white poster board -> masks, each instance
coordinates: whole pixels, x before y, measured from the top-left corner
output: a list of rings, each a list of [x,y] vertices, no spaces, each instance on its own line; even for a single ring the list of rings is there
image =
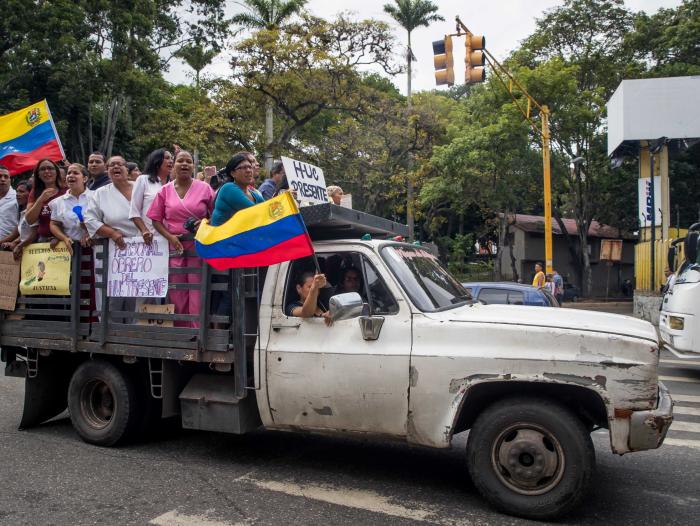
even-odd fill
[[[136,297],[140,298],[153,297],[166,297],[168,285],[168,269],[169,249],[167,240],[160,236],[154,236],[151,246],[144,243],[141,237],[125,238],[126,247],[122,250],[117,247],[114,241],[110,240],[109,247],[109,259],[107,293],[108,297]]]
[[[321,204],[329,202],[326,190],[326,185],[323,170],[319,167],[283,156],[282,160],[290,190],[296,191],[297,200],[301,202],[311,202],[315,204]]]
[[[639,222],[641,227],[650,227],[652,218],[651,213],[651,178],[638,178],[638,210]],[[656,226],[661,226],[661,186],[661,176],[654,176],[654,196],[656,212],[654,221]]]

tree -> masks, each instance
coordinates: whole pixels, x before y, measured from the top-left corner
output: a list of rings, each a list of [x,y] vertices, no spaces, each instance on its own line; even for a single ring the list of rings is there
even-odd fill
[[[233,23],[252,29],[272,31],[278,30],[290,19],[295,15],[301,13],[308,0],[243,0],[248,12],[238,13],[232,19]],[[264,165],[267,170],[272,169],[272,145],[274,138],[274,126],[273,117],[274,105],[272,101],[266,101],[265,128],[265,135],[267,143],[264,150]],[[270,71],[274,71],[274,62],[267,65]]]
[[[199,88],[201,80],[200,76],[203,69],[211,63],[218,53],[215,49],[205,47],[205,45],[201,43],[197,42],[185,45],[176,52],[175,55],[180,58],[195,71],[195,87]]]
[[[300,23],[287,25],[284,30],[260,30],[237,46],[238,55],[232,63],[234,77],[249,93],[245,96],[250,100],[257,97],[259,105],[271,101],[279,117],[279,125],[271,143],[271,151],[289,148],[296,134],[325,112],[330,111],[346,114],[360,114],[368,111],[376,98],[374,90],[364,84],[358,68],[369,65],[375,65],[388,72],[394,72],[391,52],[393,40],[386,24],[370,20],[355,22],[342,15],[330,22],[306,15]]]
[[[570,210],[576,221],[578,242],[577,255],[581,268],[581,283],[584,294],[591,294],[592,277],[588,251],[588,231],[591,221],[598,213],[598,204],[605,201],[599,197],[600,182],[609,175],[609,164],[601,138],[604,134],[605,103],[623,78],[636,75],[644,69],[625,47],[625,39],[633,27],[633,14],[625,8],[623,0],[566,0],[564,5],[548,11],[537,23],[535,31],[514,55],[511,64],[516,67],[520,65],[518,77],[537,100],[548,102],[551,112],[552,146],[560,161],[567,164],[572,158],[581,157],[585,159],[584,169],[575,171],[561,170],[565,174],[559,194],[564,206]]]
[[[434,3],[428,0],[394,0],[394,4],[384,4],[384,11],[393,17],[407,32],[408,45],[406,54],[407,70],[407,101],[410,108],[411,104],[411,88],[412,62],[414,58],[411,46],[411,34],[417,27],[426,27],[432,22],[445,20],[442,16],[436,13],[438,8]],[[409,175],[407,182],[407,219],[410,239],[414,239],[414,230],[413,195],[414,191],[412,179]]]

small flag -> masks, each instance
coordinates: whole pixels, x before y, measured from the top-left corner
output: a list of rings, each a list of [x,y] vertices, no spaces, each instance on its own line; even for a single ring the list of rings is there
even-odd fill
[[[34,169],[37,161],[43,158],[48,158],[56,161],[65,158],[46,100],[37,103],[12,113],[0,117],[0,163],[8,168],[11,175]]]
[[[287,192],[272,199],[239,211],[230,219],[220,226],[211,226],[206,219],[202,221],[195,237],[195,247],[199,256],[217,270],[274,265],[278,263],[312,255],[314,251],[308,232],[291,193]]]

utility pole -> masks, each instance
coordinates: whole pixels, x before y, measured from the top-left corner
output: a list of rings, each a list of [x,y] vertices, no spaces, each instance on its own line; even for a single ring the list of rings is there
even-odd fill
[[[551,273],[553,268],[552,218],[551,211],[551,138],[549,125],[550,113],[548,106],[539,104],[492,54],[485,48],[485,39],[480,36],[475,37],[457,16],[456,21],[457,34],[445,36],[445,41],[452,37],[465,35],[467,50],[465,84],[483,82],[485,78],[485,70],[481,66],[485,61],[490,65],[497,78],[512,98],[513,102],[528,122],[535,133],[540,136],[542,143],[543,169],[544,216],[545,220],[545,264],[547,273]],[[514,94],[515,89],[527,99],[527,106],[524,108],[520,101]],[[531,113],[533,105],[539,110],[540,124],[536,123]],[[440,72],[436,72],[436,79],[438,84],[452,84],[440,77]],[[478,50],[477,54],[473,54],[473,49]],[[436,54],[435,47],[436,43],[432,43]],[[439,66],[436,60],[436,70]]]

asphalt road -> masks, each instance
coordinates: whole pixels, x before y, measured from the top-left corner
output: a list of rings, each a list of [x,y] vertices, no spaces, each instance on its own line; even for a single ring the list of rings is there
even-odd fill
[[[0,377],[0,525],[140,525],[207,526],[304,524],[319,525],[396,524],[436,524],[444,526],[525,524],[529,522],[494,513],[480,498],[469,480],[464,463],[465,436],[458,436],[451,450],[435,451],[399,444],[264,432],[243,436],[184,431],[166,425],[147,443],[112,449],[89,446],[76,437],[65,415],[35,429],[19,432],[16,427],[21,417],[23,385],[20,379]],[[660,373],[677,401],[676,418],[666,443],[660,450],[617,456],[611,455],[606,435],[594,432],[598,466],[592,490],[581,507],[558,524],[642,524],[685,525],[699,522],[700,499],[700,365],[686,365],[666,355]]]

